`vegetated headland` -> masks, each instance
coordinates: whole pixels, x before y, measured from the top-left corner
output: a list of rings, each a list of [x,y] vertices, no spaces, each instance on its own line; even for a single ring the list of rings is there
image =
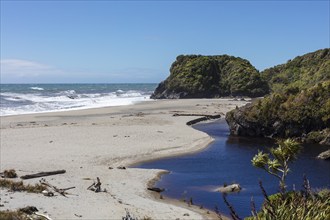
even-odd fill
[[[180,55],[172,65],[170,71],[170,75],[167,79],[160,83],[151,97],[156,99],[169,98],[197,98],[233,96],[244,97],[265,97],[257,99],[252,103],[227,113],[226,120],[230,127],[231,134],[245,136],[255,136],[277,138],[294,138],[302,142],[315,143],[330,145],[330,49],[326,48],[297,57],[284,64],[278,65],[260,72],[248,61],[242,58],[225,55],[218,56]]]

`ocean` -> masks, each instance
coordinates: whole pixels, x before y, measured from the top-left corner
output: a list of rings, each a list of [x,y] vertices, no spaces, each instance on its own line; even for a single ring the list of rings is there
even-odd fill
[[[14,115],[35,113],[48,112],[95,108],[102,107],[127,105],[150,100],[150,96],[158,84],[0,84],[1,89],[0,96],[0,116]]]

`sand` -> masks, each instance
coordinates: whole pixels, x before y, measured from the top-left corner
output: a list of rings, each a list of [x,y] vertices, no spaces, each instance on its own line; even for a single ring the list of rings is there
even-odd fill
[[[47,197],[41,194],[17,192],[13,193],[2,188],[0,204],[4,205],[0,210],[13,210],[30,205],[37,207],[41,213],[45,213],[53,219],[120,219],[125,216],[126,210],[139,219],[147,218],[156,219],[198,219],[213,218],[215,215],[207,214],[207,210],[189,206],[182,202],[176,202],[168,198],[160,199],[159,194],[150,192],[146,188],[162,174],[165,170],[129,168],[130,165],[144,161],[196,152],[206,148],[213,141],[211,137],[185,124],[198,116],[172,116],[176,113],[213,114],[224,114],[235,107],[245,105],[247,101],[237,101],[226,99],[190,99],[188,100],[165,100],[149,101],[128,106],[124,106],[51,113],[46,113],[1,117],[1,171],[14,168],[19,176],[40,172],[65,169],[67,173],[52,176],[44,177],[49,183],[59,188],[76,187],[67,191],[72,193],[66,197],[57,194],[53,197]],[[98,176],[102,183],[101,188],[108,191],[97,193],[86,189],[96,180]],[[40,178],[24,180],[26,184],[33,184],[38,182]],[[118,169],[117,166],[125,166],[127,169]]]

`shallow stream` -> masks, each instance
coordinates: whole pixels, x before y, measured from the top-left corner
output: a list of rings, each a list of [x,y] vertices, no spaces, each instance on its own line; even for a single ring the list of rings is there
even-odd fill
[[[202,123],[194,126],[195,129],[205,132],[216,140],[204,150],[199,153],[154,161],[141,164],[135,167],[144,168],[153,168],[169,170],[170,173],[162,176],[161,180],[155,186],[167,189],[163,194],[169,197],[188,200],[192,198],[194,204],[203,206],[213,210],[217,207],[221,213],[229,214],[228,207],[224,204],[222,196],[219,192],[215,192],[214,189],[224,184],[239,183],[243,189],[238,193],[229,194],[227,198],[241,218],[251,215],[251,197],[255,201],[257,209],[262,205],[263,197],[258,183],[260,179],[268,194],[272,194],[278,192],[278,182],[276,178],[267,174],[265,171],[252,167],[251,160],[258,151],[258,149],[267,151],[268,147],[275,146],[273,140],[262,138],[253,138],[235,137],[229,136],[229,128],[224,120],[218,120],[208,123]],[[296,188],[301,190],[303,182],[303,175],[306,174],[311,184],[312,188],[322,188],[326,187],[330,188],[330,161],[317,160],[315,158],[319,153],[328,149],[329,147],[317,145],[305,145],[297,160],[291,166],[291,172],[288,177],[287,181],[288,189]]]

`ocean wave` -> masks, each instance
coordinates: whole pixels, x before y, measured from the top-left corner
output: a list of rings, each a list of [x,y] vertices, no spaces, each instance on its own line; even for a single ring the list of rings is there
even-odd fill
[[[74,90],[70,90],[50,95],[30,93],[26,94],[16,93],[2,93],[2,98],[13,104],[5,106],[1,106],[0,116],[10,115],[25,114],[45,112],[51,112],[71,110],[85,109],[103,107],[128,105],[133,104],[137,102],[148,101],[149,99],[149,95],[143,95],[139,92],[135,91],[128,91],[121,94],[117,94],[116,92],[104,93],[96,93],[90,94],[86,93],[82,94],[78,94]]]
[[[43,91],[44,89],[45,88],[37,87],[30,87],[30,89],[34,90]]]

